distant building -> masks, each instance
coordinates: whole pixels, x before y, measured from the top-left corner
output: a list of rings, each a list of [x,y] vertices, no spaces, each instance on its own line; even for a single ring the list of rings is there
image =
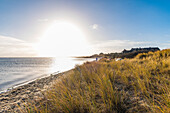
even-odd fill
[[[131,50],[127,50],[125,49],[121,52],[124,53],[136,52],[143,51],[149,51],[147,52],[152,51],[152,52],[160,50],[158,47],[150,47],[148,48],[132,48]]]

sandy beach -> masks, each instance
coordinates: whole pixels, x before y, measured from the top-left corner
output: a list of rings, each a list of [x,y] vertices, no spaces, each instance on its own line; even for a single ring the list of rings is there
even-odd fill
[[[12,89],[8,91],[1,94],[0,95],[0,113],[19,112],[21,112],[22,107],[24,107],[27,103],[28,102],[32,102],[32,100],[37,101],[41,100],[43,97],[43,93],[51,88],[52,84],[56,82],[56,80],[60,80],[62,76],[63,77],[67,75],[73,70],[70,70],[65,72],[59,73],[54,75],[52,74],[49,76],[43,78],[37,79],[36,80],[29,83]]]

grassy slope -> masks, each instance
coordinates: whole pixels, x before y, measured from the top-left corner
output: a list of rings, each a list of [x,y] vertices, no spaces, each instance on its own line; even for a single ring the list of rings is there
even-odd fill
[[[102,60],[98,62],[85,63],[85,64],[80,66],[76,66],[73,72],[66,78],[64,78],[54,86],[53,90],[48,91],[45,97],[45,107],[40,107],[40,112],[104,112],[102,113],[109,112],[165,112],[170,111],[170,49],[160,51],[140,54],[133,59],[125,59],[117,62],[113,60],[109,61]],[[36,108],[33,109],[36,110]]]

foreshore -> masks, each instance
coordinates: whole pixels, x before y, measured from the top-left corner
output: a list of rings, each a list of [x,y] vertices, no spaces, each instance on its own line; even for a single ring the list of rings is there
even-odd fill
[[[73,71],[71,70],[56,74],[52,74],[49,76],[43,78],[37,79],[27,84],[25,84],[21,86],[19,86],[8,91],[0,94],[0,113],[19,112],[21,112],[22,106],[24,106],[28,103],[26,102],[38,101],[42,99],[43,97],[43,93],[51,88],[51,87],[56,81],[61,79],[61,77],[64,77]],[[21,107],[19,107],[20,105]]]

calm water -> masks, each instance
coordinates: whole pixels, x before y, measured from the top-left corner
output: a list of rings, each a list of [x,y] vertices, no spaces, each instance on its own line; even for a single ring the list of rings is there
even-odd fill
[[[86,61],[91,61],[94,59],[85,59],[67,58],[0,58],[0,92],[1,92],[7,89],[23,83],[45,76],[51,73],[61,72],[74,68],[75,65],[77,64],[81,64]]]

